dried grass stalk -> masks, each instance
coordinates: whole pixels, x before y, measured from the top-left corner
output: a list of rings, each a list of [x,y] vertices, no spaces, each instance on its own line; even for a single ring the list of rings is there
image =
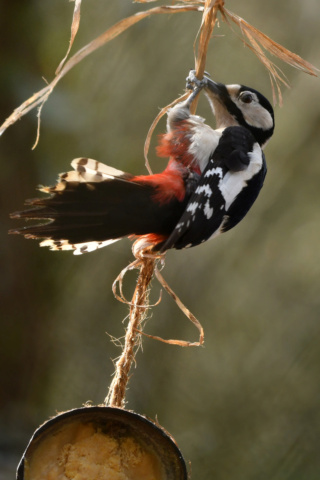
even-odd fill
[[[197,78],[202,79],[205,71],[206,60],[208,47],[217,18],[217,13],[220,8],[220,5],[224,5],[224,0],[206,0],[203,13],[201,25],[197,37],[199,37],[199,41],[197,51],[197,55],[195,55],[195,69]],[[191,113],[194,114],[196,110],[199,98],[200,97],[196,97],[192,104],[190,108]],[[194,52],[196,49],[196,41],[194,47]]]
[[[157,279],[166,292],[171,296],[177,305],[184,314],[195,326],[199,332],[199,340],[196,342],[177,340],[170,340],[144,333],[141,328],[137,329],[138,333],[165,343],[177,345],[185,347],[186,346],[201,346],[204,342],[204,331],[202,326],[198,320],[182,302],[165,280],[158,267],[160,261],[162,268],[164,265],[164,255],[150,254],[149,250],[139,251],[138,252],[136,260],[124,268],[117,277],[113,283],[112,290],[114,295],[117,300],[130,306],[131,307],[138,307],[145,308],[146,304],[135,304],[134,301],[135,295],[131,301],[127,300],[123,291],[123,283],[125,275],[130,271],[134,269],[141,269],[142,264],[146,261],[153,260],[154,264],[153,265],[154,274]],[[148,304],[147,308],[155,307],[162,301],[162,291],[160,294],[158,301],[152,305]],[[135,251],[134,246],[132,251]]]
[[[295,68],[302,70],[303,72],[316,77],[318,69],[309,62],[306,61],[299,56],[274,41],[269,37],[251,25],[243,19],[223,7],[221,10],[224,19],[229,18],[237,25],[239,26],[243,34],[247,36],[249,40],[253,37],[258,43],[270,53]]]
[[[71,27],[71,33],[68,50],[65,56],[60,63],[55,73],[57,75],[60,71],[68,56],[70,52],[75,38],[79,28],[80,22],[80,15],[81,1],[83,0],[73,0],[75,3],[72,22]]]
[[[197,342],[193,342],[178,340],[165,340],[160,337],[156,337],[148,335],[149,336],[165,343],[172,344],[184,347],[189,346],[202,346],[204,343],[204,332],[203,328],[201,324],[198,320],[186,306],[182,302],[172,289],[169,286],[163,277],[156,264],[155,269],[155,276],[166,291],[173,299],[185,315],[195,326],[199,332],[199,339]]]
[[[209,43],[212,30],[216,20],[217,12],[220,11],[223,19],[230,25],[229,19],[240,28],[242,35],[242,40],[257,56],[269,72],[273,92],[274,102],[276,102],[275,86],[276,86],[280,103],[282,102],[280,83],[289,86],[280,69],[270,60],[266,56],[263,49],[292,66],[301,70],[306,73],[316,76],[319,70],[310,63],[281,46],[237,15],[224,8],[224,0],[196,0],[192,2],[188,0],[181,0],[180,5],[155,7],[143,12],[139,12],[132,16],[121,20],[76,53],[66,62],[79,26],[81,0],[75,0],[75,5],[71,30],[70,44],[66,55],[57,69],[55,78],[45,87],[21,104],[4,122],[0,127],[0,136],[10,126],[31,110],[40,105],[38,112],[38,128],[37,137],[34,149],[39,139],[40,117],[42,107],[49,97],[56,85],[70,70],[87,56],[141,20],[155,14],[172,13],[178,13],[190,11],[204,12],[201,26],[198,53],[196,60],[196,72],[199,79],[203,76],[206,54],[203,59],[200,55],[207,51],[205,45]],[[151,138],[147,138],[145,152],[145,157]],[[140,3],[148,3],[153,0],[135,0]],[[158,120],[166,112],[166,106],[157,118]],[[146,159],[147,168],[151,171],[148,160]]]
[[[253,52],[267,69],[269,73],[273,94],[273,100],[276,104],[276,97],[275,86],[278,94],[279,103],[282,104],[282,97],[280,85],[281,83],[288,87],[289,86],[286,78],[283,73],[266,55],[264,50],[275,56],[284,62],[312,76],[317,76],[318,69],[308,62],[303,59],[298,55],[290,51],[276,42],[256,28],[251,25],[242,18],[228,10],[222,5],[219,7],[223,20],[230,26],[231,26],[228,18],[240,28],[242,36],[242,40]]]
[[[205,0],[203,10],[201,25],[197,37],[199,37],[199,41],[197,50],[197,54],[195,54],[195,69],[197,78],[201,79],[204,73],[209,43],[215,24],[220,4],[223,4],[223,0]],[[184,100],[188,96],[188,92],[182,96],[176,99],[171,103],[162,109],[152,123],[150,127],[145,141],[144,150],[145,165],[149,173],[152,174],[152,172],[148,158],[148,154],[152,136],[155,129],[159,121],[167,112],[167,111],[177,103]],[[193,102],[193,103],[190,109],[193,114],[195,113],[198,101],[197,97]],[[197,49],[194,43],[194,51]]]
[[[163,14],[169,14],[193,11],[202,11],[204,7],[197,5],[179,5],[177,6],[165,6],[155,7],[149,10],[143,12],[139,12],[131,16],[121,20],[115,24],[98,37],[74,54],[64,65],[52,81],[45,87],[33,95],[18,107],[13,112],[0,127],[0,136],[10,126],[31,110],[40,105],[42,105],[38,113],[40,118],[41,110],[43,105],[48,99],[53,90],[59,81],[76,65],[86,57],[107,43],[138,22],[152,15]],[[39,128],[38,130],[37,140],[39,139]],[[36,143],[33,148],[35,148],[37,142]]]

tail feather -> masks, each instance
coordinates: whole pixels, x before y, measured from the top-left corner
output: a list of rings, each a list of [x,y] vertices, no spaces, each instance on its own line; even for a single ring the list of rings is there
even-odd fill
[[[120,179],[127,180],[133,177],[131,174],[126,173],[122,171],[106,165],[95,160],[87,158],[77,158],[72,161],[71,165],[82,180],[83,181],[92,181],[97,182],[102,181],[101,178],[104,179],[108,178],[111,179],[116,178]],[[89,180],[89,175],[93,175],[92,180]],[[68,172],[71,173],[76,173],[74,172]]]
[[[76,170],[60,175],[58,183],[52,187],[42,187],[41,190],[51,195],[48,197],[38,198],[27,201],[27,205],[31,207],[23,211],[13,213],[10,217],[15,218],[41,220],[45,219],[49,222],[11,230],[10,233],[22,234],[27,238],[45,239],[41,244],[55,250],[75,250],[75,253],[81,253],[105,246],[123,237],[133,235],[139,236],[152,233],[162,239],[170,234],[181,213],[181,203],[177,199],[172,202],[177,208],[176,219],[172,212],[172,208],[168,208],[151,199],[156,196],[157,187],[151,183],[140,183],[132,180],[133,176],[112,168],[90,159],[76,159],[71,164]]]
[[[75,244],[69,243],[69,241],[67,240],[53,241],[52,239],[48,239],[41,242],[39,246],[45,246],[51,248],[49,249],[54,251],[69,250],[73,250],[75,255],[80,255],[84,253],[91,252],[98,249],[109,245],[121,239],[117,239],[98,242],[94,241]]]

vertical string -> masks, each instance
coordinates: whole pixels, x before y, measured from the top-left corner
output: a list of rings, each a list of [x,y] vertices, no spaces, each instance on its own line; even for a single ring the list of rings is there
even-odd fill
[[[129,378],[130,369],[135,360],[135,356],[141,340],[141,334],[143,326],[143,322],[146,318],[149,306],[149,285],[154,273],[156,259],[139,255],[139,266],[140,270],[135,290],[130,307],[129,322],[126,331],[124,347],[121,355],[116,363],[114,377],[110,386],[108,394],[105,400],[105,405],[113,407],[124,407],[126,390]],[[201,79],[204,73],[209,42],[215,25],[218,9],[224,4],[224,0],[206,0],[201,24],[197,54],[195,61],[196,71],[196,76]],[[195,112],[197,103],[197,98],[192,106],[193,113]],[[202,331],[201,344],[203,341],[203,333]]]
[[[116,363],[115,370],[115,374],[109,389],[108,395],[105,400],[105,405],[113,407],[124,407],[125,403],[125,397],[127,385],[129,378],[130,369],[135,361],[135,356],[141,340],[141,336],[140,332],[143,328],[143,323],[147,316],[149,305],[149,285],[153,276],[156,260],[153,258],[141,257],[139,264],[140,269],[135,290],[132,298],[132,302],[130,308],[129,322],[126,330],[124,347],[121,355]]]

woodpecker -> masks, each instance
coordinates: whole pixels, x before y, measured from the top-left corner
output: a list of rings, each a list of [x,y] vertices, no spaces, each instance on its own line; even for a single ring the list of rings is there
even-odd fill
[[[255,201],[263,184],[267,169],[263,148],[274,132],[274,114],[271,104],[262,94],[251,88],[239,84],[226,85],[215,82],[207,76],[199,81],[192,70],[187,79],[187,85],[192,91],[187,100],[179,103],[169,110],[167,117],[167,132],[160,137],[157,153],[159,157],[170,158],[163,172],[151,175],[132,175],[87,158],[79,158],[72,161],[73,171],[61,174],[56,185],[39,189],[51,196],[25,201],[32,208],[11,214],[12,218],[46,220],[46,223],[14,229],[9,232],[21,234],[28,238],[43,239],[40,245],[49,247],[53,250],[73,250],[75,255],[90,252],[126,237],[138,239],[139,248],[149,247],[152,252],[162,253],[171,248],[179,249],[196,246],[211,238],[229,230],[242,220]],[[202,117],[190,114],[190,106],[203,89],[215,116],[215,130],[207,125]]]

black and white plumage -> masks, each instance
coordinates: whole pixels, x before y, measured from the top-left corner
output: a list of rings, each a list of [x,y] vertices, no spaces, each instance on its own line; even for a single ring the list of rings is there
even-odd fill
[[[13,214],[12,218],[47,219],[48,223],[14,229],[10,232],[23,234],[28,238],[43,238],[41,245],[56,250],[74,250],[75,255],[95,250],[127,236],[139,239],[139,247],[149,246],[155,251],[163,252],[171,248],[179,249],[197,245],[235,226],[246,214],[254,202],[262,186],[266,172],[265,158],[262,149],[272,135],[274,128],[273,110],[267,99],[254,89],[238,85],[225,85],[217,83],[206,77],[200,82],[191,71],[189,82],[195,88],[187,100],[176,105],[168,112],[167,132],[161,139],[157,154],[162,157],[169,157],[168,165],[161,174],[135,176],[107,166],[91,159],[78,158],[71,163],[75,170],[61,175],[56,186],[41,189],[52,196],[28,201],[30,209]],[[203,88],[216,118],[216,129],[209,127],[200,116],[190,114],[190,104]]]
[[[264,155],[249,131],[241,127],[234,126],[224,129],[218,145],[202,174],[195,190],[182,216],[170,237],[165,243],[165,248],[183,248],[197,245],[234,227],[246,214],[257,197],[263,184],[266,173],[266,164]],[[236,141],[237,150],[233,149]]]

